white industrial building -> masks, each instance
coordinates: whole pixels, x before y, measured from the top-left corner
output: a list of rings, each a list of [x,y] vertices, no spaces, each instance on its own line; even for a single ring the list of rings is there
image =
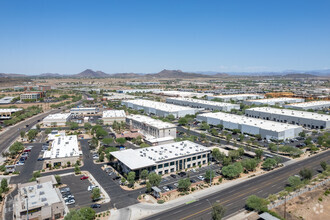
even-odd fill
[[[135,98],[135,96],[123,93],[104,93],[105,96],[103,96],[103,100],[109,100],[114,101],[118,100],[133,99]]]
[[[107,111],[103,111],[102,119],[104,123],[105,124],[109,124],[109,125],[113,124],[114,121],[119,122],[125,122],[126,114],[124,110],[105,110]]]
[[[55,136],[53,141],[52,141],[50,150],[45,151],[43,155],[44,160],[47,167],[49,163],[53,166],[59,165],[66,165],[68,161],[72,164],[75,164],[82,154],[82,152],[79,148],[78,142],[77,135],[70,135],[68,136],[61,134],[57,136]]]
[[[79,108],[71,108],[70,113],[73,115],[94,115],[98,114],[98,108],[92,107],[83,107]]]
[[[141,115],[129,115],[126,119],[126,123],[130,128],[139,129],[140,133],[141,133],[146,136],[146,141],[150,143],[148,144],[154,145],[158,144],[163,143],[173,142],[174,138],[176,138],[176,132],[177,126],[173,124],[152,118],[147,116]]]
[[[275,98],[263,99],[247,100],[243,102],[244,104],[251,105],[282,105],[292,103],[300,103],[305,101],[304,99],[300,98],[294,98],[283,97],[279,98]]]
[[[159,92],[163,90],[161,89],[128,89],[126,90],[117,90],[118,93],[140,93]]]
[[[24,109],[20,108],[2,108],[4,109],[0,109],[0,119],[9,119],[11,118],[11,114],[15,113],[16,112],[22,111]]]
[[[237,101],[243,101],[251,99],[263,99],[264,97],[264,95],[260,94],[231,94],[229,95],[208,95],[207,98],[209,100],[217,99],[224,102]]]
[[[212,93],[200,93],[194,92],[178,91],[161,91],[159,92],[154,92],[155,94],[164,95],[162,96],[177,97],[190,98],[194,97],[201,98],[205,96],[212,95]]]
[[[232,110],[233,109],[240,109],[240,105],[236,104],[226,103],[222,102],[218,102],[205,100],[188,98],[167,98],[166,101],[168,103],[184,106],[188,106],[196,108],[202,108],[207,110],[211,110],[228,111],[228,112]]]
[[[43,121],[43,125],[46,126],[50,126],[54,125],[61,126],[66,125],[66,121],[67,123],[71,118],[71,114],[69,113],[58,113],[56,114],[51,114],[44,118]]]
[[[312,101],[310,102],[296,103],[290,104],[283,106],[286,108],[291,108],[299,110],[307,110],[312,109],[312,110],[329,109],[330,107],[330,101]]]
[[[197,115],[197,121],[204,121],[211,125],[215,126],[220,124],[224,126],[224,128],[229,130],[238,129],[243,133],[254,135],[261,135],[262,138],[267,139],[285,140],[297,137],[302,130],[302,127],[296,125],[292,125],[284,123],[270,121],[243,116],[219,112],[215,113],[208,113]]]
[[[211,150],[204,146],[188,141],[184,141],[180,142],[176,142],[174,143],[139,149],[129,149],[121,151],[111,152],[114,157],[118,159],[119,165],[122,169],[125,174],[131,171],[135,171],[139,177],[140,172],[145,169],[151,172],[151,171],[155,172],[160,175],[170,173],[195,167],[200,165],[204,165],[208,164],[209,156]]]
[[[330,128],[330,116],[328,115],[311,112],[301,111],[296,110],[282,109],[266,107],[257,107],[245,110],[245,115],[251,117],[280,122],[288,123],[302,126],[314,129],[319,129]]]
[[[192,108],[175,105],[170,104],[161,102],[150,101],[150,100],[137,99],[135,100],[128,100],[122,101],[122,105],[124,105],[127,107],[138,110],[144,110],[145,113],[150,114],[156,115],[162,117],[166,117],[170,115],[172,115],[177,118],[179,117],[183,117],[188,114],[192,115],[198,112],[199,111],[193,108]]]

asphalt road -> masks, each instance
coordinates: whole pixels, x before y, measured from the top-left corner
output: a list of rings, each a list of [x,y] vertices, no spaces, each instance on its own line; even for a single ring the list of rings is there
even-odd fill
[[[211,219],[211,210],[212,212],[211,204],[218,202],[226,208],[226,216],[230,215],[244,208],[247,197],[254,194],[264,198],[271,194],[273,194],[283,190],[287,183],[288,177],[299,173],[299,171],[304,167],[313,169],[314,175],[321,171],[320,161],[325,161],[330,164],[330,151],[328,151],[323,153],[284,167],[274,171],[252,179],[223,190],[216,192],[197,201],[189,204],[182,205],[149,217],[145,219],[186,219]]]

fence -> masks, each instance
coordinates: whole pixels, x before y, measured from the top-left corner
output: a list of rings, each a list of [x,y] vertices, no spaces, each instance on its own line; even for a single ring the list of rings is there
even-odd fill
[[[324,180],[321,182],[313,186],[302,189],[298,192],[292,195],[288,196],[284,199],[273,204],[269,204],[268,207],[269,211],[270,210],[279,206],[283,204],[300,195],[309,191],[311,191],[318,187],[325,185],[326,183],[330,181],[330,177],[329,179]]]

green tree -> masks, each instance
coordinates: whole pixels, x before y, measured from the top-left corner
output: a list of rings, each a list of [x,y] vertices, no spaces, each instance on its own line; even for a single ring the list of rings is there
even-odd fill
[[[101,137],[104,137],[108,135],[108,132],[102,128],[98,128],[96,131],[96,136],[99,140]]]
[[[25,131],[21,131],[20,134],[21,138],[24,138],[25,136]]]
[[[232,134],[227,134],[226,137],[227,143],[229,143],[232,138]]]
[[[94,201],[99,199],[101,195],[100,193],[100,189],[98,187],[94,187],[96,188],[93,188],[92,193],[92,198]]]
[[[188,191],[191,185],[191,183],[189,179],[190,178],[183,178],[185,179],[180,179],[178,182],[178,187],[179,191]]]
[[[178,121],[179,125],[184,126],[188,123],[188,120],[184,117],[180,118]]]
[[[76,175],[81,173],[80,168],[78,165],[79,164],[76,164],[74,170],[74,171]]]
[[[267,205],[268,205],[268,201],[255,195],[250,195],[246,201],[246,206],[249,210],[253,210],[258,212],[263,211],[264,211],[268,210]]]
[[[300,178],[297,176],[290,176],[288,179],[289,185],[294,189],[296,189],[300,187],[302,183]]]
[[[205,178],[207,182],[212,182],[212,181],[215,176],[215,174],[213,170],[207,170],[205,174]]]
[[[39,123],[38,125],[37,123],[36,127],[38,131],[40,131],[40,127],[41,128]]]
[[[147,182],[146,185],[146,191],[147,193],[151,192],[152,186],[150,182]]]
[[[22,151],[24,149],[24,145],[20,142],[16,142],[10,146],[9,151],[11,155],[15,155]]]
[[[127,180],[130,186],[134,186],[135,179],[136,175],[135,172],[132,171],[128,173]]]
[[[256,157],[257,159],[261,159],[263,152],[264,151],[260,149],[256,149],[258,150],[255,150]]]
[[[55,175],[55,178],[58,184],[61,184],[61,176],[57,175]]]
[[[101,152],[99,156],[99,160],[100,162],[104,162],[105,154],[104,152]]]
[[[1,186],[2,192],[7,192],[9,190],[8,186],[8,182],[6,178],[3,178],[1,181]]]
[[[232,160],[237,160],[240,156],[239,152],[236,150],[230,150],[228,154],[228,156],[232,158]]]
[[[277,164],[277,161],[275,159],[271,158],[267,158],[264,162],[263,161],[262,168],[266,170],[270,170],[274,168]]]
[[[50,128],[46,128],[45,131],[46,136],[47,135],[51,133],[52,129]]]
[[[240,162],[236,162],[236,163],[226,166],[225,165],[222,169],[222,172],[223,176],[229,179],[231,179],[239,177],[240,173],[244,172],[243,171],[243,168]]]
[[[90,144],[90,148],[93,149],[97,148],[99,143],[98,139],[95,137],[94,136],[91,140]]]
[[[213,136],[218,136],[218,131],[216,129],[212,128],[210,132]]]
[[[150,145],[148,145],[148,144],[143,142],[143,143],[140,144],[140,147],[145,148],[146,147],[150,147]]]
[[[226,211],[224,207],[218,203],[213,203],[212,206],[212,220],[221,220],[223,218]]]
[[[220,152],[220,151],[218,148],[214,148],[212,151],[212,157],[219,162],[222,161],[223,161],[224,157],[226,157],[224,153]]]
[[[306,133],[302,131],[302,132],[299,133],[299,136],[302,137],[306,137]]]
[[[116,141],[118,144],[122,145],[126,143],[126,139],[124,138],[117,138]]]
[[[326,162],[325,161],[321,161],[320,164],[323,170],[326,170],[328,166]]]
[[[308,180],[312,179],[312,170],[306,168],[302,168],[304,169],[300,170],[299,174],[303,179]]]
[[[240,129],[233,129],[232,132],[233,135],[235,135],[242,132],[241,131]]]
[[[241,163],[243,167],[246,171],[254,171],[258,164],[256,160],[254,159],[243,159]]]
[[[35,129],[31,129],[30,131],[29,129],[28,135],[27,133],[28,138],[30,141],[34,139],[38,133],[39,132]]]
[[[148,176],[148,170],[145,170],[145,169],[141,171],[140,178],[146,181],[146,180]]]
[[[114,139],[112,138],[104,138],[102,141],[103,144],[105,145],[109,145],[114,142]]]
[[[240,147],[237,151],[238,151],[240,157],[242,157],[243,156],[245,151],[244,152],[244,148]]]
[[[258,134],[256,135],[255,136],[258,141],[260,141],[262,140],[262,138],[260,134]]]
[[[85,208],[77,209],[79,210],[71,209],[70,212],[65,216],[64,220],[94,220],[95,218],[95,212],[92,208],[88,207],[83,207]]]
[[[210,125],[203,121],[200,127],[201,130],[209,130],[210,129]]]
[[[90,130],[92,127],[93,126],[89,123],[84,123],[84,129],[86,130]]]
[[[160,184],[161,180],[161,176],[156,174],[157,173],[151,173],[148,175],[148,179],[151,185],[154,186],[158,186]]]

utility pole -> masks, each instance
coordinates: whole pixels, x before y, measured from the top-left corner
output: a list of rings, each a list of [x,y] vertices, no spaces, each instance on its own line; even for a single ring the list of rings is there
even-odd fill
[[[212,161],[212,152],[210,155],[210,185],[211,187],[212,177],[212,171],[211,167]]]

